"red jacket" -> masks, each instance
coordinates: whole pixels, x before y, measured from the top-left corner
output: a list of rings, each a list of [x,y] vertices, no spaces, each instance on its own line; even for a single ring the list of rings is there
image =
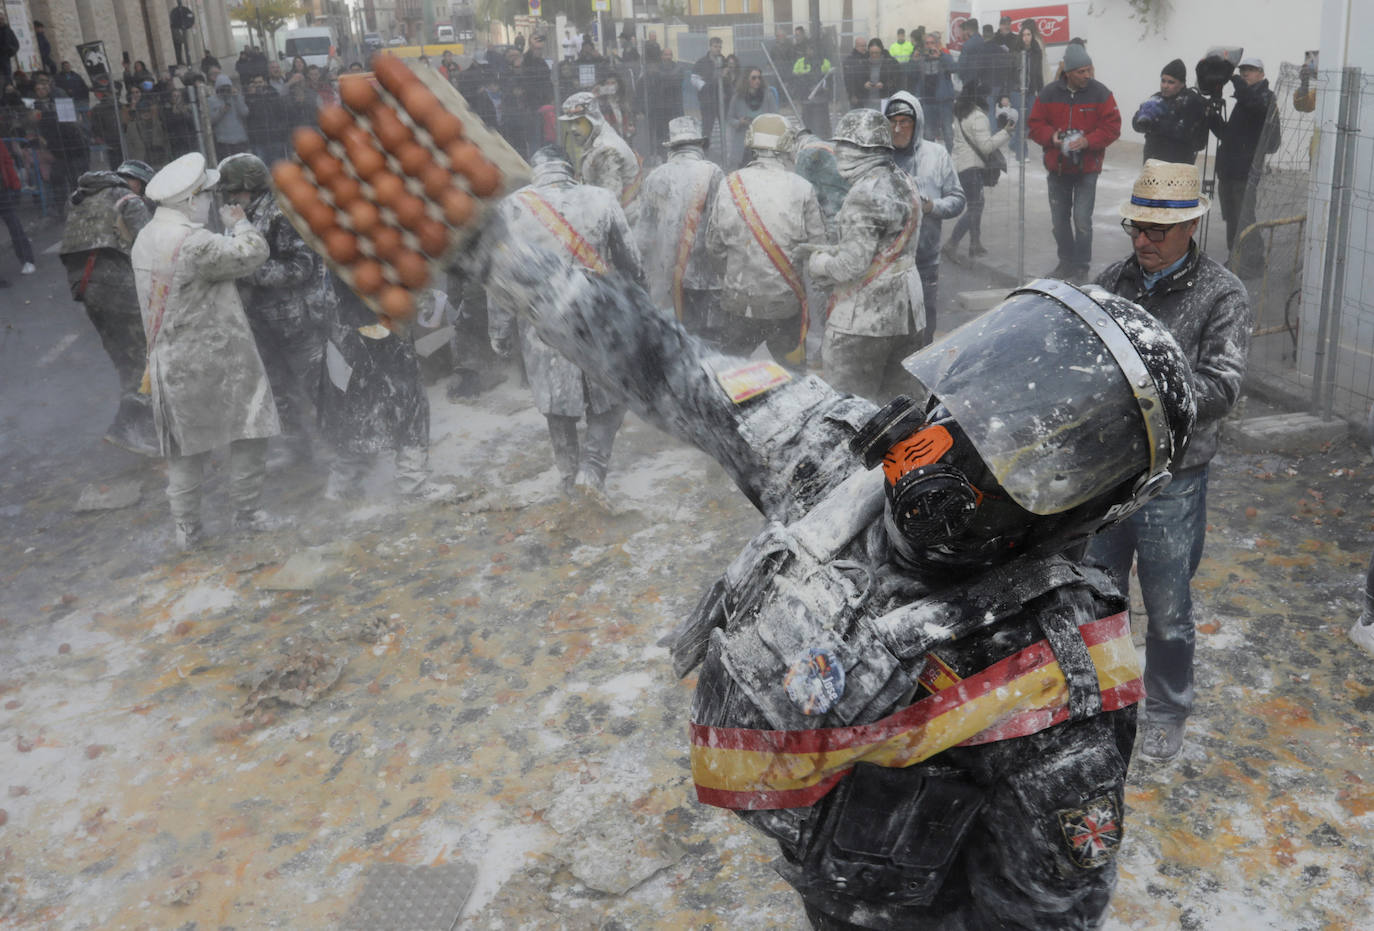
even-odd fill
[[[1032,140],[1044,147],[1044,164],[1049,171],[1065,174],[1082,174],[1100,172],[1106,148],[1120,137],[1122,122],[1121,114],[1111,92],[1100,82],[1092,79],[1084,89],[1075,93],[1070,90],[1065,79],[1061,78],[1045,86],[1034,102],[1027,124],[1027,131]],[[1064,159],[1054,138],[1055,132],[1077,128],[1085,133],[1088,145],[1079,164]]]
[[[8,143],[0,142],[0,190],[11,191],[19,191],[22,187],[22,182],[10,152]]]

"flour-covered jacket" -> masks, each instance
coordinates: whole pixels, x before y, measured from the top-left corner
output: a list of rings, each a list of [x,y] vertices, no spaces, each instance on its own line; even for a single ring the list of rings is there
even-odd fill
[[[915,180],[920,198],[932,202],[932,210],[922,216],[916,259],[918,267],[927,268],[938,264],[943,220],[958,217],[966,207],[966,196],[949,152],[942,144],[923,138],[925,115],[919,99],[904,91],[898,91],[890,99],[906,101],[916,111],[912,145],[908,148],[894,152],[894,163]]]
[[[923,293],[916,265],[921,210],[915,182],[888,158],[875,156],[870,167],[854,179],[836,220],[837,244],[814,252],[808,266],[816,285],[833,290],[826,326],[838,333],[861,336],[884,336],[903,335],[925,327]]]
[[[1247,290],[1235,275],[1208,257],[1200,254],[1195,243],[1191,243],[1187,259],[1177,271],[1156,283],[1153,289],[1145,293],[1143,275],[1134,256],[1106,268],[1096,281],[1099,285],[1140,305],[1168,328],[1192,366],[1197,409],[1196,424],[1179,469],[1189,469],[1207,464],[1216,453],[1221,421],[1238,400],[1247,364],[1251,325],[1251,312]]]
[[[136,236],[151,218],[151,210],[147,201],[130,189],[124,178],[110,171],[92,171],[79,176],[77,190],[70,199],[70,208],[59,250],[75,298],[101,310],[126,310],[132,314],[138,306],[129,259],[129,251]]]
[[[268,243],[270,256],[253,272],[238,281],[247,316],[263,320],[298,319],[305,316],[310,298],[322,288],[323,278],[319,259],[281,212],[271,191],[260,196],[247,211],[254,227]]]
[[[838,174],[833,144],[808,133],[798,141],[794,159],[794,171],[814,186],[822,214],[828,226],[833,229],[833,222],[848,191],[849,184]]]
[[[641,166],[636,154],[620,134],[604,120],[594,119],[595,131],[579,162],[577,170],[578,179],[583,183],[605,189],[613,194],[631,223],[635,221],[638,211],[638,199],[641,180]]]
[[[270,437],[281,432],[273,395],[234,281],[254,270],[268,257],[268,244],[245,217],[226,235],[215,234],[176,210],[160,206],[134,243],[131,258],[149,351],[149,370],[155,421],[163,455],[189,455],[213,449],[235,440]]]
[[[500,211],[512,237],[563,257],[569,266],[579,265],[622,276],[641,284],[643,280],[641,262],[623,211],[611,193],[588,184],[578,184],[557,165],[546,163],[535,167],[535,181],[502,200]],[[594,380],[587,379],[579,368],[541,340],[533,328],[522,320],[519,326],[522,355],[536,405],[542,414],[578,417],[586,413],[604,413],[624,403],[621,399]],[[515,323],[513,313],[520,308],[504,307],[496,296],[489,296],[490,330],[494,341],[506,339]]]
[[[805,245],[826,243],[826,228],[814,187],[803,178],[793,173],[776,154],[760,151],[754,163],[731,174],[716,195],[708,233],[708,245],[713,255],[724,264],[722,310],[742,316],[763,319],[783,319],[799,314],[805,290],[803,276]],[[752,211],[753,223],[745,218],[745,210]]]
[[[679,146],[667,162],[651,171],[645,181],[640,198],[640,215],[635,227],[635,237],[655,306],[668,312],[676,309],[676,289],[719,290],[722,280],[719,265],[707,249],[706,237],[711,209],[725,173],[696,146]]]

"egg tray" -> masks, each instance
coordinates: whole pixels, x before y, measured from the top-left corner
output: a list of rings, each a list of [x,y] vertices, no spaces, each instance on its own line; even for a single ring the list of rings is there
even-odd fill
[[[301,169],[305,178],[315,185],[323,201],[334,207],[335,224],[358,235],[359,257],[346,264],[331,257],[327,245],[285,195],[280,186],[274,183],[275,198],[283,214],[311,248],[321,255],[330,271],[339,277],[385,325],[393,323],[376,296],[365,293],[357,286],[353,266],[366,259],[376,260],[382,268],[385,285],[398,285],[413,293],[441,280],[447,269],[477,233],[484,214],[496,201],[530,181],[530,167],[513,147],[474,114],[458,91],[429,67],[406,64],[444,108],[462,121],[463,135],[500,171],[500,182],[495,191],[485,197],[474,194],[466,176],[454,168],[446,152],[434,142],[428,131],[372,73],[351,80],[368,79],[382,99],[437,163],[451,171],[451,181],[471,194],[476,208],[461,226],[448,222],[438,204],[425,193],[417,177],[404,172],[397,157],[375,135],[369,114],[345,107],[376,148],[384,155],[387,169],[403,177],[406,190],[424,201],[426,216],[443,224],[449,231],[449,244],[437,257],[424,254],[418,235],[401,224],[390,207],[378,205],[380,222],[399,229],[404,247],[426,256],[428,275],[423,284],[406,286],[397,268],[374,252],[370,241],[355,229],[347,212],[335,204],[328,186],[320,184],[311,168],[292,147],[289,160]],[[343,163],[345,171],[360,184],[363,198],[376,204],[374,187],[357,173],[342,143],[325,136],[328,151]]]

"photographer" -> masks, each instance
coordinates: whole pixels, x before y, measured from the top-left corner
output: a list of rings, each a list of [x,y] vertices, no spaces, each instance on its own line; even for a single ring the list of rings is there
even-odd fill
[[[216,150],[223,157],[248,150],[249,139],[245,123],[249,113],[247,105],[228,75],[220,74],[215,81],[215,93],[209,102],[209,110]]]
[[[1233,89],[1234,105],[1229,118],[1223,120],[1220,104],[1221,88],[1217,88],[1207,125],[1220,141],[1216,157],[1217,191],[1226,230],[1227,249],[1233,249],[1239,233],[1255,221],[1254,197],[1248,195],[1250,173],[1262,141],[1266,142],[1264,154],[1270,154],[1278,148],[1277,125],[1270,139],[1263,139],[1270,112],[1275,108],[1275,98],[1267,83],[1261,58],[1251,57],[1243,60],[1230,80]],[[1259,251],[1259,241],[1256,236],[1245,243],[1242,256],[1233,256],[1229,266],[1244,278],[1258,270],[1262,261]]]
[[[1141,104],[1132,120],[1132,128],[1145,136],[1144,160],[1156,159],[1169,162],[1193,164],[1198,151],[1205,147],[1207,139],[1207,105],[1196,90],[1186,87],[1186,68],[1181,59],[1174,59],[1163,68],[1160,77],[1160,91]]]

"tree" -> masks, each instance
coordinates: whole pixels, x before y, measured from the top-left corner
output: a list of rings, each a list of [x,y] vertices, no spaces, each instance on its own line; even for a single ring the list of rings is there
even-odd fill
[[[260,48],[266,51],[269,45],[269,37],[290,20],[306,15],[309,11],[295,0],[244,0],[240,5],[230,10],[230,17],[235,20],[247,24],[251,31],[256,30],[259,36]]]

